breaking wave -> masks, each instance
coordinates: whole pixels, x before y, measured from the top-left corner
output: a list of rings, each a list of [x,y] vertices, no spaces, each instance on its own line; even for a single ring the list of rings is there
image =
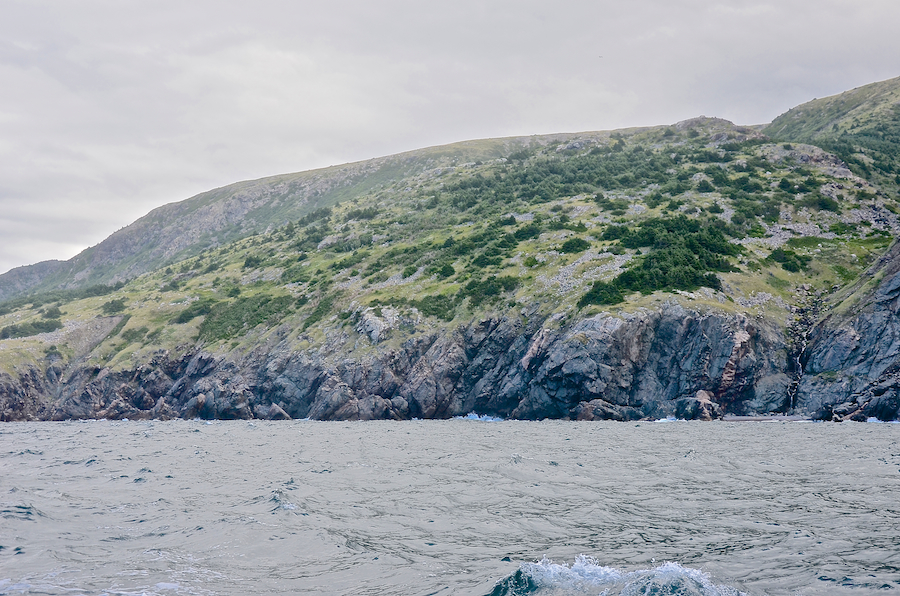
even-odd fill
[[[516,572],[498,583],[488,596],[522,596],[529,595],[552,596],[596,595],[609,596],[747,596],[731,586],[715,584],[707,574],[697,569],[688,568],[673,562],[668,562],[651,569],[625,571],[601,565],[591,557],[580,555],[571,566],[555,563],[546,558],[536,563],[522,564]]]

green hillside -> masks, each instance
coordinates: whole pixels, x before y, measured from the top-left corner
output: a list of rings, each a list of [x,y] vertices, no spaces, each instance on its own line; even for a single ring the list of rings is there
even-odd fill
[[[814,100],[796,107],[777,118],[763,130],[772,139],[812,143],[838,155],[858,175],[895,189],[900,185],[900,77],[864,86],[834,96]]]
[[[801,285],[827,292],[850,285],[899,233],[897,193],[872,176],[874,184],[822,149],[797,142],[775,142],[756,131],[716,119],[699,118],[671,126],[603,133],[480,142],[416,152],[342,170],[345,180],[312,197],[313,180],[324,180],[324,171],[267,179],[212,191],[143,218],[174,226],[244,193],[264,198],[233,228],[222,227],[203,240],[154,261],[145,273],[118,284],[39,292],[0,304],[0,369],[12,373],[18,365],[37,362],[79,362],[100,368],[129,369],[150,361],[159,350],[184,353],[199,342],[214,353],[245,353],[265,343],[288,342],[292,349],[363,353],[376,344],[401,344],[423,329],[450,328],[492,311],[544,317],[556,327],[604,310],[622,314],[674,300],[702,309],[763,314],[788,323]],[[305,183],[302,205],[290,202]],[[136,253],[121,263],[136,262],[151,253]],[[86,279],[108,281],[102,272]],[[176,225],[173,212],[186,218]]]
[[[51,261],[15,269],[0,276],[0,300],[42,291],[83,288],[91,285],[116,283],[199,254],[203,251],[282,225],[287,221],[300,218],[314,210],[366,195],[405,179],[442,168],[452,168],[462,164],[496,159],[532,145],[566,140],[574,135],[562,134],[545,136],[470,141],[412,151],[396,155],[316,170],[240,182],[202,193],[186,200],[160,207],[68,261]]]

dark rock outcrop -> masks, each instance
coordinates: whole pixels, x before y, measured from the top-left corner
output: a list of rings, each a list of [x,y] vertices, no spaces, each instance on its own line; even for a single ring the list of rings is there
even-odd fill
[[[847,311],[828,316],[813,330],[803,361],[805,374],[798,388],[797,407],[812,413],[819,419],[862,419],[873,417],[883,420],[895,420],[900,412],[900,243],[896,243],[871,270],[869,283],[875,287],[867,291],[859,290],[860,296],[847,300],[853,304],[844,305]]]
[[[362,359],[347,351],[293,352],[284,345],[265,346],[238,360],[199,350],[174,359],[164,351],[136,370],[120,371],[82,367],[39,377],[35,368],[15,379],[2,378],[3,419],[137,418],[306,418],[336,420],[447,418],[472,412],[522,419],[560,418],[629,420],[673,416],[712,420],[725,412],[741,414],[773,411],[782,407],[789,379],[785,372],[787,350],[780,327],[771,322],[717,312],[701,313],[668,303],[660,309],[619,317],[600,315],[554,330],[538,319],[495,317],[474,321],[449,334],[414,335],[398,348],[376,350]]]
[[[870,270],[869,282],[809,332],[809,343],[799,359],[803,375],[792,385],[795,366],[783,326],[764,317],[689,310],[675,303],[620,316],[601,314],[558,329],[540,319],[496,316],[474,321],[451,332],[414,334],[401,345],[375,344],[360,357],[342,329],[342,340],[313,350],[293,351],[285,339],[262,346],[238,359],[197,349],[176,357],[163,350],[134,370],[112,370],[72,364],[65,368],[58,355],[48,356],[43,366],[22,367],[15,375],[0,374],[0,420],[105,418],[238,418],[346,420],[444,418],[474,413],[521,419],[631,420],[672,416],[689,419],[716,419],[726,414],[749,415],[786,412],[830,420],[896,419],[900,410],[900,245],[896,245]]]

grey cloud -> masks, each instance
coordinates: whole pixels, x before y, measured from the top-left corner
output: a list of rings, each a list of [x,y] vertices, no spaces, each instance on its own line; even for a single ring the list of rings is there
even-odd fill
[[[664,124],[704,113],[744,123],[761,123],[806,100],[897,75],[899,5],[892,1],[807,0],[706,2],[697,0],[575,1],[522,1],[427,3],[409,1],[261,2],[119,2],[50,0],[41,4],[6,2],[0,29],[0,210],[8,215],[0,224],[0,270],[43,259],[68,257],[159,205],[238,180],[329,165],[470,138]]]

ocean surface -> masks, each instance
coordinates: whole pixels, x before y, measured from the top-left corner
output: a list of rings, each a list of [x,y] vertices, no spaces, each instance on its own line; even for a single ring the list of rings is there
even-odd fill
[[[900,424],[765,422],[513,422],[469,418],[444,421],[331,423],[225,421],[0,423],[0,594],[246,595],[250,594],[493,595],[755,595],[884,594],[900,590]]]

